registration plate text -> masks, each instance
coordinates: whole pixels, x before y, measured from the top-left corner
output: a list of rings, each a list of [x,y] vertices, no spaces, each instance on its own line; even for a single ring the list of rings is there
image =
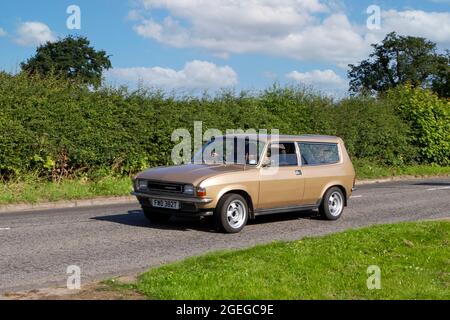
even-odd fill
[[[170,209],[177,210],[180,208],[180,204],[179,201],[167,200],[157,199],[153,199],[152,201],[152,205],[153,207]]]

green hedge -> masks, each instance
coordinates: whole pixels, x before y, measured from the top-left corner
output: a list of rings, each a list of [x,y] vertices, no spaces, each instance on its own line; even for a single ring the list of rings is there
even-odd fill
[[[417,158],[422,161],[446,165],[450,164],[450,100],[441,99],[430,91],[407,86],[399,90],[394,90],[389,93],[389,99],[395,107],[403,120],[408,124],[411,129],[411,141],[418,149],[418,153]]]
[[[179,128],[188,128],[192,134],[194,121],[203,121],[203,129],[216,128],[224,131],[228,129],[279,129],[282,134],[329,134],[341,136],[345,141],[352,156],[383,164],[396,165],[419,163],[449,164],[449,102],[439,99],[427,91],[405,88],[380,99],[359,97],[338,101],[298,88],[282,88],[277,86],[255,93],[225,91],[216,95],[173,97],[162,92],[140,90],[131,92],[124,88],[103,88],[95,90],[55,78],[31,78],[21,75],[13,76],[0,72],[0,173],[5,178],[37,170],[41,175],[57,179],[68,176],[118,174],[125,175],[134,173],[147,167],[169,164],[171,151],[174,144],[171,140],[172,130]]]

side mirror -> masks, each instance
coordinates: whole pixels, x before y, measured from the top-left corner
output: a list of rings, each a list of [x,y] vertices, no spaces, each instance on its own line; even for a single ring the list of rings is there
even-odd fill
[[[266,158],[263,162],[262,165],[263,168],[266,168],[271,166],[271,160]]]

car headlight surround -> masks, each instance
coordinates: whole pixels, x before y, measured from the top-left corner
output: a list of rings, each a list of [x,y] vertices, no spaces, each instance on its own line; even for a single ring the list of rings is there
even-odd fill
[[[195,189],[193,185],[184,185],[183,189],[183,193],[191,195],[194,195]]]
[[[135,182],[135,187],[137,191],[143,191],[148,190],[148,181],[143,179],[137,179]]]

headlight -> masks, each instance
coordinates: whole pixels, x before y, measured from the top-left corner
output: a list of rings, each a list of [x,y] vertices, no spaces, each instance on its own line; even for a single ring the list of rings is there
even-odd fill
[[[184,193],[187,194],[193,195],[194,193],[194,187],[191,185],[185,185],[184,188]]]
[[[135,187],[137,191],[141,191],[149,189],[148,188],[148,182],[147,180],[137,179],[135,182]]]

